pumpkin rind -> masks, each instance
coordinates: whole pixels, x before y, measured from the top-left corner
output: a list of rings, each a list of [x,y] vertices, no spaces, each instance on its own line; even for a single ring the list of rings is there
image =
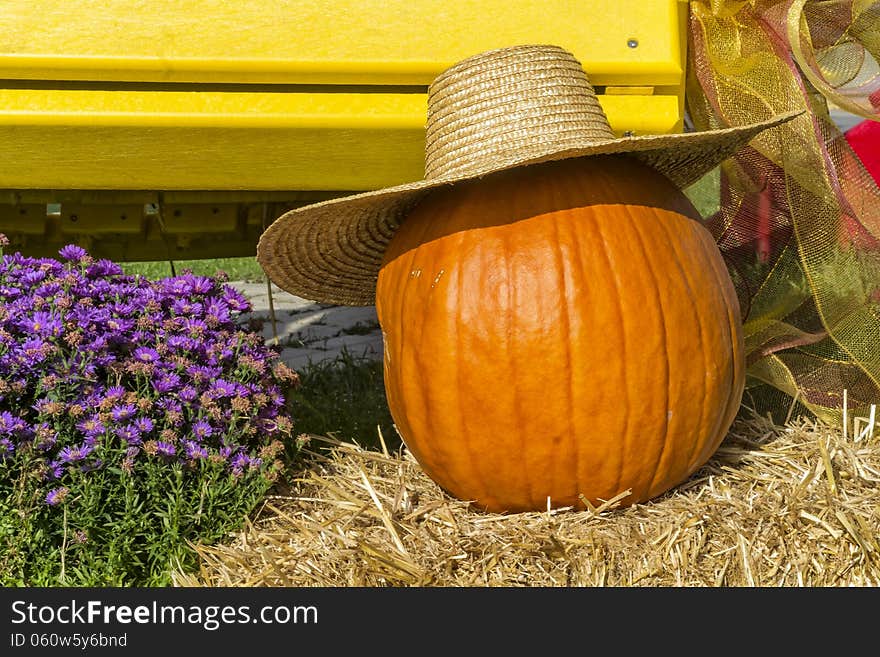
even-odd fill
[[[683,482],[715,452],[734,419],[744,389],[743,341],[737,296],[717,246],[687,198],[664,176],[624,155],[561,161],[513,170],[435,191],[411,212],[389,245],[378,277],[376,303],[384,338],[385,385],[389,407],[403,440],[427,474],[448,492],[490,511],[517,512],[552,507],[598,504],[630,489],[623,506],[650,499]]]

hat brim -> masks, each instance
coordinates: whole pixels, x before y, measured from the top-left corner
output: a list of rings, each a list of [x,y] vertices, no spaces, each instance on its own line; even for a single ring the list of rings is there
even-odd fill
[[[732,155],[760,132],[793,119],[803,112],[791,112],[754,124],[701,132],[625,137],[599,142],[592,141],[580,147],[552,150],[527,157],[516,155],[496,158],[491,168],[458,176],[424,180],[333,199],[293,209],[277,218],[262,235],[257,246],[257,259],[271,281],[284,290],[302,298],[327,303],[356,306],[374,304],[377,277],[387,245],[410,209],[429,191],[508,169],[559,160],[602,155],[627,154],[656,169],[680,188],[690,185]]]

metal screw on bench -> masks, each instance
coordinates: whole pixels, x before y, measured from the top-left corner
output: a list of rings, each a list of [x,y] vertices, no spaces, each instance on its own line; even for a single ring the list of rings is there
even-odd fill
[[[634,38],[630,38],[627,42],[627,46],[630,48],[634,48],[638,47],[638,40]]]

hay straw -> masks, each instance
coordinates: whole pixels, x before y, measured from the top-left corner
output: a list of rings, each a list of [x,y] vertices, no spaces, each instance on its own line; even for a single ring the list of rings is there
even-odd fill
[[[174,573],[177,586],[534,586],[713,587],[736,586],[880,586],[880,443],[867,428],[855,436],[801,417],[780,428],[758,417],[739,420],[712,459],[685,483],[652,502],[621,509],[614,500],[590,510],[559,509],[511,515],[482,513],[442,493],[407,452],[376,451],[326,437],[312,436],[330,449],[310,451],[290,494],[270,496],[243,530],[223,544],[194,546],[202,561],[197,574]]]

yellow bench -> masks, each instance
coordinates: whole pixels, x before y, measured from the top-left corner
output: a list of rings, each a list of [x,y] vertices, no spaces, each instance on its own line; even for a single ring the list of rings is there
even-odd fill
[[[427,84],[446,67],[479,51],[522,43],[555,43],[572,51],[583,63],[615,132],[660,133],[682,131],[687,3],[683,0],[512,1],[508,0],[264,0],[245,2],[214,0],[5,0],[0,19],[0,228],[25,254],[54,255],[60,245],[76,240],[96,255],[122,261],[252,255],[262,227],[291,205],[422,178]]]

